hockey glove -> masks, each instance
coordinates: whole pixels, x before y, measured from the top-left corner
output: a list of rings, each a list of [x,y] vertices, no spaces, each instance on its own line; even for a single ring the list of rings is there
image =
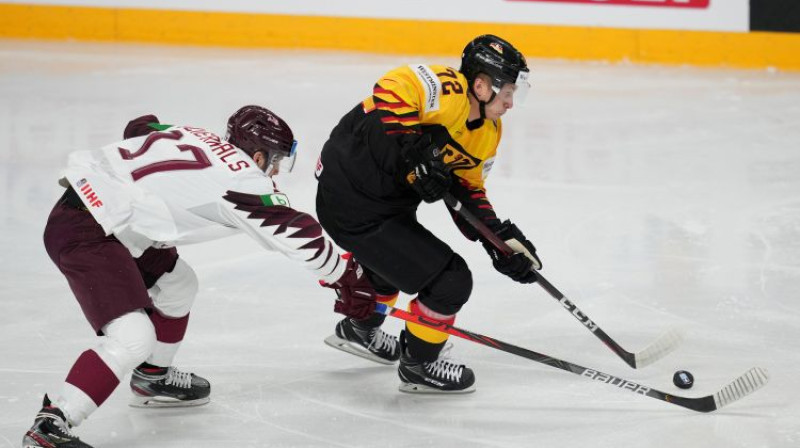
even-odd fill
[[[149,126],[152,123],[159,124],[158,118],[154,115],[145,115],[134,119],[129,122],[124,131],[124,139],[128,139],[146,135],[157,130]]]
[[[374,288],[368,280],[363,269],[358,263],[349,253],[342,257],[345,258],[347,263],[345,271],[341,278],[332,284],[328,284],[320,282],[322,286],[334,289],[338,296],[334,306],[334,312],[342,314],[357,320],[362,320],[371,316],[374,311],[377,295]]]
[[[520,283],[532,283],[536,281],[536,276],[533,270],[539,270],[543,267],[541,262],[536,254],[536,250],[534,246],[515,225],[508,220],[505,220],[496,231],[497,236],[504,240],[507,245],[515,252],[511,256],[506,256],[489,242],[484,240],[482,242],[485,249],[492,259],[495,269],[507,276]]]
[[[404,149],[404,155],[411,169],[406,175],[405,180],[411,187],[425,202],[430,203],[440,200],[449,189],[452,183],[452,178],[449,167],[443,162],[438,145],[434,143],[429,135],[424,134],[418,141]]]
[[[420,164],[414,167],[412,172],[409,173],[408,180],[412,188],[425,202],[430,203],[435,202],[443,198],[444,194],[449,190],[452,183],[452,178],[449,170],[442,161],[434,160],[429,162]]]

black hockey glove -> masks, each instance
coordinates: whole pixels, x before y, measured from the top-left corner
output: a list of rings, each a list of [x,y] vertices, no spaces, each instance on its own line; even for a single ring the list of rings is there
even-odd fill
[[[507,220],[505,220],[496,231],[497,236],[501,238],[515,253],[509,256],[505,255],[486,240],[482,240],[483,245],[487,252],[493,260],[493,266],[501,273],[520,283],[532,283],[536,281],[536,276],[533,270],[541,270],[542,264],[537,255],[535,247],[514,224]]]
[[[434,143],[429,135],[423,134],[418,141],[404,148],[404,156],[411,170],[406,175],[405,180],[411,187],[425,202],[430,203],[440,200],[449,189],[452,183],[452,178],[449,167],[443,162],[438,145]]]
[[[449,170],[443,162],[438,160],[434,160],[429,162],[417,164],[409,174],[408,180],[412,188],[425,202],[430,203],[435,202],[443,198],[444,194],[449,190],[452,183],[452,178]]]

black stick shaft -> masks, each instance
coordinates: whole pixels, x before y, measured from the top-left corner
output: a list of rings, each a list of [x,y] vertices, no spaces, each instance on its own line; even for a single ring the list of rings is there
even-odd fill
[[[636,368],[636,360],[634,354],[625,350],[595,323],[540,273],[533,270],[539,285],[555,299],[579,321],[624,361],[631,367]],[[513,249],[509,246],[481,221],[469,211],[450,193],[445,193],[444,202],[471,225],[488,241],[496,248],[507,256],[514,253]]]
[[[415,323],[432,329],[515,355],[597,381],[611,385],[621,389],[660,400],[700,412],[710,412],[717,409],[713,395],[699,398],[688,398],[671,395],[649,387],[593,369],[588,368],[520,347],[483,335],[465,330],[434,319],[417,315],[379,302],[376,306],[376,312],[410,322]]]

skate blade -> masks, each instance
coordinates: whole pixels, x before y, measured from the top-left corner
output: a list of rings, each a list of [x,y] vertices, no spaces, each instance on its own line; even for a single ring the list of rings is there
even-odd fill
[[[32,431],[28,431],[23,439],[22,448],[40,448],[53,446],[53,445],[41,439],[41,437],[37,434]]]
[[[443,390],[431,387],[425,385],[402,382],[398,388],[400,392],[418,394],[466,394],[475,392],[476,388],[474,384],[462,390]]]
[[[369,360],[384,365],[394,365],[396,361],[388,360],[380,357],[370,352],[359,345],[352,343],[345,339],[339,338],[335,333],[325,339],[324,342],[328,345],[334,348]]]
[[[139,408],[165,408],[188,407],[198,406],[206,404],[210,402],[210,397],[201,398],[201,399],[185,401],[181,400],[173,399],[166,397],[149,397],[133,396],[129,402],[129,406]]]

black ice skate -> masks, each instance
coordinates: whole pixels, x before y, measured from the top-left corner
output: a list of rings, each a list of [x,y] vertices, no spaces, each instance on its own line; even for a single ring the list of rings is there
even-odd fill
[[[402,346],[398,374],[401,380],[400,391],[410,393],[470,393],[475,391],[475,378],[473,370],[464,365],[450,360],[447,355],[452,345],[448,344],[440,353],[438,359],[432,362],[424,362],[416,360],[409,356],[407,349]]]
[[[389,365],[394,364],[400,357],[399,343],[397,337],[386,334],[378,327],[360,327],[357,322],[349,318],[345,318],[336,325],[334,334],[325,339],[325,343],[335,348],[370,360],[379,363]]]
[[[130,384],[134,396],[129,403],[134,407],[180,407],[201,405],[209,402],[210,384],[207,380],[192,373],[180,371],[173,367],[163,368],[139,366],[133,372]]]
[[[61,410],[57,407],[51,404],[49,398],[45,395],[42,408],[36,416],[33,426],[28,430],[23,439],[22,444],[22,448],[92,448],[91,446],[80,441],[78,437],[71,433],[71,427],[65,418]]]

